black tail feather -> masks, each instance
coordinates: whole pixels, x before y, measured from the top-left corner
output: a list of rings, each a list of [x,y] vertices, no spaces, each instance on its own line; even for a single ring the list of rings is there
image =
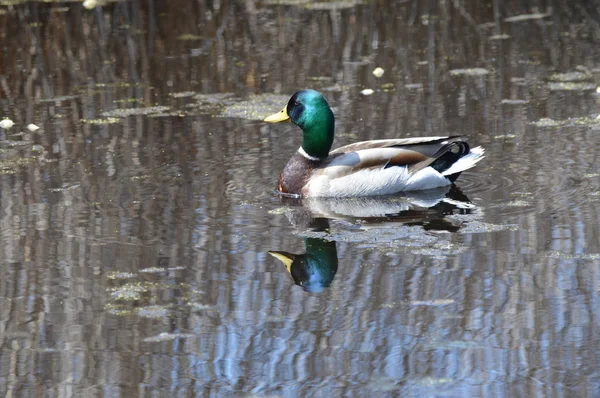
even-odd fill
[[[452,147],[444,153],[429,165],[440,173],[442,173],[453,165],[459,159],[469,153],[470,149],[469,145],[464,141],[459,141],[448,144]],[[453,183],[460,174],[461,173],[456,173],[452,175],[446,177],[451,180]]]

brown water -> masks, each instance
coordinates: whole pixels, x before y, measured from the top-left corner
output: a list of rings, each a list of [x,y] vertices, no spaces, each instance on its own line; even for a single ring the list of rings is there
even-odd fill
[[[600,397],[600,118],[600,94],[600,14],[592,2],[542,1],[527,2],[401,1],[348,1],[287,5],[222,0],[211,2],[122,2],[87,10],[78,3],[0,5],[0,117],[10,117],[16,126],[0,133],[0,395],[16,397],[257,396],[475,397],[510,396]],[[452,190],[374,200],[292,202],[280,200],[274,192],[279,171],[301,142],[294,125],[265,125],[259,118],[280,109],[292,92],[309,87],[324,92],[337,113],[337,146],[359,140],[463,133],[472,145],[484,145],[488,156],[474,169],[462,175]],[[299,253],[288,271],[269,251]],[[386,71],[380,79],[371,74],[376,66]],[[371,97],[359,94],[365,87],[375,90]],[[29,132],[29,122],[42,128]]]

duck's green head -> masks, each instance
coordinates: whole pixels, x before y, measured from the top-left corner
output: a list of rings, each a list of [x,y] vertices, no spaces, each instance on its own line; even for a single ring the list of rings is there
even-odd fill
[[[316,91],[312,90],[303,90],[295,93],[290,99],[287,105],[281,111],[266,118],[264,122],[274,123],[286,121],[290,120],[301,128],[303,132],[303,138],[302,147],[308,155],[322,159],[327,157],[331,148],[334,137],[334,127],[335,123],[333,113],[327,101],[323,95]]]

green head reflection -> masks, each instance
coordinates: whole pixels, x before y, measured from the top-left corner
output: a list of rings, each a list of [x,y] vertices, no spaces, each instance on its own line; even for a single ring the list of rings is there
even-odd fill
[[[295,283],[303,288],[306,292],[321,292],[331,284],[334,278],[338,268],[338,262],[336,244],[334,241],[328,241],[324,239],[316,238],[305,238],[306,250],[305,254],[294,254],[283,251],[268,251],[271,255],[279,260],[284,264],[291,275]]]

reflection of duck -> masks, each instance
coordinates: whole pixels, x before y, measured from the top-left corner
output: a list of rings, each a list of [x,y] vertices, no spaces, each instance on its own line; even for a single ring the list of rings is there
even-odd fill
[[[368,230],[386,227],[393,227],[399,224],[412,225],[419,225],[426,230],[443,230],[453,232],[462,227],[460,222],[447,220],[444,216],[457,212],[469,212],[475,207],[459,189],[453,186],[435,190],[426,191],[398,197],[362,198],[311,198],[301,199],[281,198],[284,202],[290,205],[286,210],[287,215],[293,225],[302,229],[307,228],[313,231],[327,231],[327,237],[331,237],[329,227],[329,219],[361,219],[360,229]],[[294,254],[283,251],[268,251],[271,255],[281,261],[286,267],[297,285],[310,292],[320,292],[330,285],[338,269],[336,242],[314,237],[305,237],[306,250],[305,254]]]
[[[322,217],[329,219],[360,219],[365,222],[380,224],[384,222],[416,223],[423,225],[427,222],[436,221],[436,225],[445,225],[444,216],[458,212],[469,212],[475,207],[463,193],[455,185],[430,190],[405,193],[399,196],[348,198],[306,198],[302,199],[282,198],[283,202],[290,205],[287,211],[288,217],[293,224],[300,227],[305,227],[310,224],[312,219]],[[441,229],[456,230],[455,227]]]
[[[416,191],[390,197],[332,198],[306,198],[301,201],[303,205],[308,208],[316,215],[324,216],[328,218],[361,218],[365,219],[372,218],[393,218],[401,221],[412,214],[418,218],[422,218],[429,214],[443,215],[437,210],[470,209],[475,206],[462,193],[457,187],[452,186],[423,191]]]
[[[281,261],[286,267],[293,278],[295,283],[300,286],[306,291],[311,292],[320,292],[329,286],[333,280],[338,268],[338,260],[337,255],[336,242],[317,238],[305,238],[306,250],[305,254],[294,254],[282,251],[269,251],[269,254]]]
[[[281,261],[285,266],[293,278],[295,283],[300,286],[306,291],[311,292],[321,292],[331,284],[337,271],[338,265],[336,242],[318,238],[305,238],[306,252],[303,254],[294,254],[283,251],[269,251],[269,254]],[[326,224],[327,220],[321,219]]]
[[[266,118],[266,122],[275,123],[290,120],[304,131],[302,145],[289,161],[280,176],[278,186],[279,192],[307,197],[348,197],[386,195],[401,192],[428,189],[450,185],[462,172],[472,167],[483,158],[484,149],[480,147],[470,149],[469,145],[459,137],[430,137],[365,141],[352,144],[330,151],[334,138],[334,115],[325,98],[319,93],[313,90],[302,90],[293,95],[286,106],[281,111]]]

